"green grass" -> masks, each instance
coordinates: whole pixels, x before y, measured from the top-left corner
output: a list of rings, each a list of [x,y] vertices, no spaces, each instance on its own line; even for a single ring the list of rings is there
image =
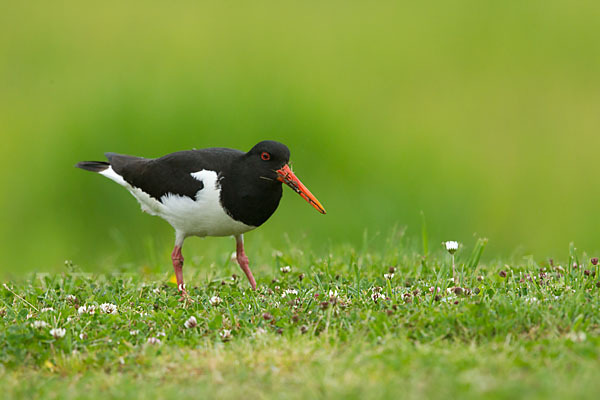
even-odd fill
[[[573,247],[564,259],[580,263],[576,268],[571,264],[537,264],[532,258],[512,262],[477,263],[486,241],[478,241],[477,249],[459,249],[457,260],[462,294],[452,291],[450,256],[432,247],[427,258],[402,242],[390,239],[385,251],[341,247],[324,256],[293,249],[256,260],[254,267],[260,289],[253,293],[239,275],[236,264],[199,266],[191,262],[184,268],[192,301],[180,302],[169,274],[159,275],[144,272],[101,276],[80,273],[71,263],[63,274],[31,276],[28,280],[9,282],[0,291],[0,390],[6,398],[96,398],[101,397],[156,398],[317,398],[595,398],[600,390],[600,343],[598,269]],[[106,314],[99,309],[103,302],[117,305],[117,314]],[[65,337],[53,339],[50,328],[65,328]],[[95,314],[77,313],[82,305],[96,306]],[[189,329],[183,325],[193,315],[198,325]],[[44,321],[48,327],[33,328],[34,321]],[[393,265],[395,269],[392,279],[383,278]],[[221,304],[211,304],[213,295],[222,298]],[[292,272],[284,273],[279,269],[290,264]],[[160,343],[149,343],[148,338],[159,338]]]

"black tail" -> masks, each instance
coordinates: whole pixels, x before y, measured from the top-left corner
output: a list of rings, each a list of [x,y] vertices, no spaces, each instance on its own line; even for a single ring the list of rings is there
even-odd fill
[[[107,169],[110,165],[110,163],[102,161],[83,161],[76,164],[75,167],[94,172],[100,172]]]

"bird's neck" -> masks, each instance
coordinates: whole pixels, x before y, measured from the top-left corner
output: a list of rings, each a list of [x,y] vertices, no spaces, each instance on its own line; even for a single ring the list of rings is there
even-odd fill
[[[258,176],[247,168],[239,168],[221,179],[221,201],[226,210],[232,218],[251,226],[260,226],[270,217],[277,208],[282,195],[282,186],[280,182],[268,179]]]

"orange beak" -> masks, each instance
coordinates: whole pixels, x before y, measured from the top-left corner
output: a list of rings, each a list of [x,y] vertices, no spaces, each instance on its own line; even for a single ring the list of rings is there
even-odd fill
[[[301,182],[294,174],[291,170],[287,164],[280,169],[276,171],[278,175],[277,181],[278,180],[284,183],[297,193],[308,202],[322,214],[326,214],[325,210],[318,200],[312,194]]]

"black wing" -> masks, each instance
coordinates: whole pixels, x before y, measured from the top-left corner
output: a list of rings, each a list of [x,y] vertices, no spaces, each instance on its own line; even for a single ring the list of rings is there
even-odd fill
[[[222,148],[205,149],[175,152],[156,159],[149,159],[113,153],[105,154],[115,172],[123,177],[125,181],[159,201],[165,195],[170,193],[195,199],[196,194],[205,187],[203,182],[194,178],[191,173],[203,170],[211,170],[221,175],[227,171],[234,160],[245,153],[237,150]]]

